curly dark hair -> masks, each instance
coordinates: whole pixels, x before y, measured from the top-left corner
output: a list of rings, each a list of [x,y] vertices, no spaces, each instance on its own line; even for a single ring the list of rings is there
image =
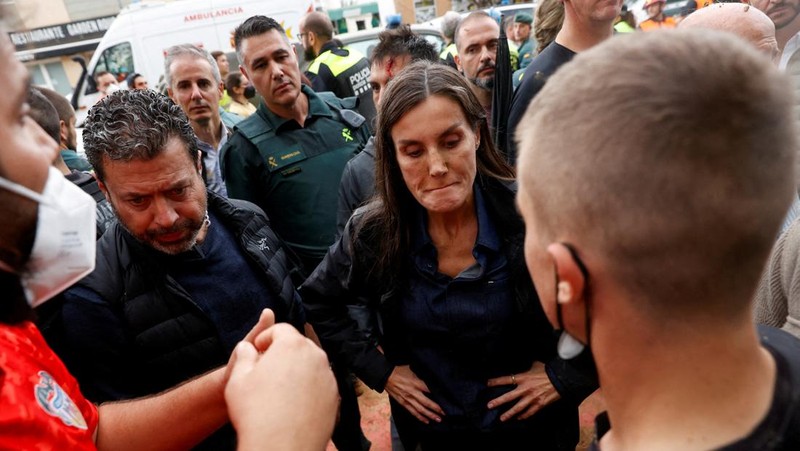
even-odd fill
[[[153,90],[120,90],[101,100],[90,109],[83,134],[85,152],[99,180],[104,180],[105,174],[103,164],[104,156],[111,160],[128,161],[135,159],[150,160],[161,153],[170,139],[177,138],[184,142],[190,161],[198,161],[199,155],[195,134],[183,110],[167,97]]]

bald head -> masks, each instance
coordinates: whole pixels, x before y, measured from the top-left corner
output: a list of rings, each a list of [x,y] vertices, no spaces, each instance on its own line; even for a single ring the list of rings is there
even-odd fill
[[[758,9],[744,3],[717,3],[695,11],[680,22],[679,28],[703,28],[729,32],[734,34],[747,41],[774,60],[779,53],[775,32],[775,26],[771,19],[764,13]]]
[[[310,31],[314,33],[324,42],[331,40],[333,35],[333,26],[330,19],[327,14],[319,11],[313,11],[305,16],[303,19],[302,26],[303,30],[307,32]]]
[[[531,104],[517,130],[519,153],[520,206],[532,212],[537,247],[544,248],[553,242],[569,242],[596,264],[597,272],[635,300],[651,318],[663,317],[665,312],[697,314],[744,315],[795,188],[793,171],[796,143],[788,79],[751,46],[729,34],[710,30],[669,30],[615,38],[579,54],[550,78]],[[597,80],[605,80],[603,95],[597,96]],[[674,80],[692,80],[691,85]]]
[[[458,22],[457,26],[454,32],[454,41],[458,49],[460,50],[466,47],[464,43],[471,34],[475,33],[475,29],[484,24],[492,23],[496,25],[498,37],[499,35],[499,24],[487,13],[483,11],[476,11],[469,14],[464,18]]]

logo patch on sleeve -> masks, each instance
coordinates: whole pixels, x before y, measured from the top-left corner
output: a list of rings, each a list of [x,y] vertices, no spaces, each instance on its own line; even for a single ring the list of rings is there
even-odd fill
[[[51,416],[59,418],[65,425],[83,430],[87,430],[87,424],[79,409],[63,389],[55,382],[50,374],[44,371],[38,371],[39,382],[34,388],[34,395],[41,409]]]

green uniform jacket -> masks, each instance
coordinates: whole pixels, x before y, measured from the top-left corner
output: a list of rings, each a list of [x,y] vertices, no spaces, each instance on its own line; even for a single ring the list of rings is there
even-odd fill
[[[328,93],[315,93],[304,85],[302,91],[309,99],[308,116],[302,129],[294,120],[277,117],[262,103],[257,112],[235,126],[233,134],[221,151],[220,163],[229,197],[254,202],[266,212],[273,228],[303,260],[321,259],[335,239],[338,189],[342,173],[347,161],[362,149],[369,137],[368,127],[363,117],[350,110],[357,103],[355,98],[339,99]]]
[[[531,39],[527,39],[527,40],[520,44],[518,51],[519,55],[519,69],[525,69],[530,63],[532,59],[535,55],[534,51],[533,42]]]

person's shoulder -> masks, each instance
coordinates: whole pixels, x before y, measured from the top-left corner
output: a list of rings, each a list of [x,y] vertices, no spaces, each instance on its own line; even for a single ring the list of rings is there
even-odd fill
[[[345,166],[350,170],[360,173],[363,170],[368,170],[374,172],[375,164],[375,156],[365,150],[363,150],[348,161]]]
[[[328,110],[335,120],[353,128],[360,128],[366,125],[366,118],[356,111],[358,104],[358,97],[353,96],[341,98],[330,92],[319,92],[311,94],[316,96],[318,101]],[[309,96],[310,101],[314,101],[312,96]]]
[[[554,41],[544,49],[540,54],[533,58],[527,69],[541,72],[548,76],[555,72],[559,67],[574,57],[576,53],[568,48],[561,45]]]
[[[758,326],[758,333],[762,344],[772,355],[776,363],[776,378],[772,404],[766,416],[755,429],[742,439],[723,449],[731,451],[756,449],[763,450],[793,450],[800,449],[800,339],[782,330],[766,326]]]
[[[252,215],[268,223],[269,221],[267,216],[263,209],[254,203],[241,199],[227,198],[209,191],[208,198],[209,208],[216,213],[227,217],[231,217],[240,214]]]
[[[479,180],[481,181],[480,185],[484,191],[494,192],[504,196],[515,196],[518,189],[518,185],[516,179],[504,179],[488,176],[480,176]]]
[[[121,224],[117,221],[108,228],[101,238],[97,240],[96,244],[97,254],[95,269],[111,266],[110,262],[118,253],[127,251],[129,243],[125,240],[123,234],[126,233]]]
[[[758,325],[757,330],[761,344],[771,353],[778,363],[779,373],[782,365],[786,366],[785,376],[791,385],[795,407],[798,411],[798,426],[800,426],[800,338],[797,337],[781,329],[763,325]]]
[[[347,109],[355,109],[358,105],[358,99],[356,96],[342,97],[337,96],[336,94],[330,91],[323,91],[319,92],[312,92],[308,93],[309,99],[310,102],[314,102],[314,98],[323,104],[330,110]]]
[[[774,253],[780,251],[780,257],[784,265],[789,265],[793,270],[800,261],[800,218],[795,218],[783,232],[780,236],[775,246]]]
[[[522,107],[527,108],[528,103],[539,92],[546,82],[548,78],[561,66],[570,60],[576,53],[554,42],[549,45],[538,55],[533,58],[528,66],[524,70],[521,82],[518,88],[515,92],[512,108],[519,102],[522,102]]]
[[[787,359],[787,362],[792,369],[796,380],[800,385],[800,339],[785,331],[772,327],[760,325],[758,328],[759,337],[761,344],[767,348],[771,353],[783,356]]]
[[[77,170],[72,170],[70,173],[65,175],[65,178],[77,186],[82,188],[86,186],[96,182],[93,176],[89,173]]]
[[[96,261],[94,270],[67,290],[66,294],[82,293],[86,289],[98,293],[105,298],[115,297],[111,293],[115,293],[122,288],[124,275],[131,267],[135,263],[137,251],[133,248],[134,244],[125,237],[126,232],[118,221],[113,221],[96,243]]]
[[[0,321],[0,348],[5,347],[12,355],[17,353],[20,340],[28,342],[32,340],[39,340],[41,335],[36,325],[30,321],[22,321],[11,325]]]
[[[233,132],[228,139],[228,145],[235,147],[244,146],[252,146],[254,137],[273,131],[273,127],[260,115],[259,107],[256,112],[236,123],[233,128]]]
[[[655,26],[657,26],[655,20],[649,18],[645,20],[639,23],[640,24],[636,27],[640,30],[646,30]]]
[[[504,219],[504,225],[512,226],[514,230],[518,229],[521,223],[521,217],[520,217],[515,204],[517,188],[517,182],[514,180],[507,180],[490,177],[481,177],[481,181],[480,185],[483,193],[486,199],[486,204],[490,211],[494,212],[495,216],[500,217]]]
[[[219,111],[220,117],[225,127],[229,129],[233,129],[237,124],[241,122],[245,119],[243,116],[232,111],[227,111],[221,107],[219,107]],[[232,102],[230,106],[235,106]]]
[[[243,133],[235,128],[228,138],[227,142],[223,147],[222,152],[223,156],[226,152],[226,148],[232,148],[237,150],[244,148],[255,148],[251,140]]]

